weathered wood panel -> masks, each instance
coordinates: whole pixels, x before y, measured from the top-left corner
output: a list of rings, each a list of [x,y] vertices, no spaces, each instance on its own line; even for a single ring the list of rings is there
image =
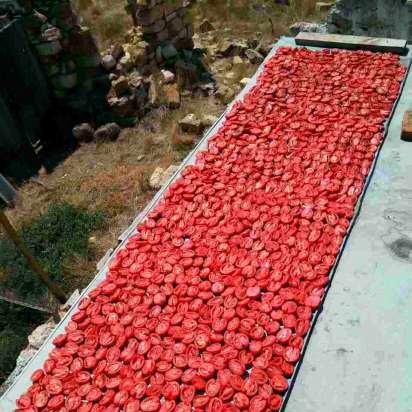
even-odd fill
[[[337,48],[349,49],[351,50],[356,49],[383,52],[390,52],[400,54],[406,54],[407,50],[407,41],[402,39],[379,38],[347,35],[313,33],[301,32],[294,38],[297,45],[318,47]]]

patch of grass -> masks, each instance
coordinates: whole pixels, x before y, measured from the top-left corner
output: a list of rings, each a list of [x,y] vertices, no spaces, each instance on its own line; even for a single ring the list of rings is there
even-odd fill
[[[132,26],[132,20],[125,10],[126,0],[74,0],[74,6],[81,19],[82,23],[90,28],[96,39],[100,47],[104,48],[113,42],[122,40],[125,34]]]
[[[57,203],[50,206],[47,212],[29,223],[22,226],[19,233],[24,243],[50,275],[51,279],[57,282],[65,291],[70,291],[74,288],[83,286],[80,278],[73,281],[73,276],[65,276],[64,271],[64,266],[67,261],[74,256],[88,256],[88,240],[91,232],[102,226],[103,216],[101,212],[92,212],[66,204]],[[3,238],[0,242],[0,269],[3,276],[2,289],[13,293],[20,298],[35,302],[43,299],[47,295],[45,287],[31,271],[26,262],[12,242]]]

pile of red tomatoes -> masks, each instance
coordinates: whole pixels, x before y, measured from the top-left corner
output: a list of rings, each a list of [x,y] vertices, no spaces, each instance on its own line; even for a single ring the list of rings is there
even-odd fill
[[[350,224],[354,209],[382,138],[383,125],[398,95],[405,70],[395,55],[366,52],[312,51],[282,47],[267,64],[256,85],[241,102],[235,104],[219,131],[212,137],[206,150],[197,154],[196,164],[187,167],[123,249],[112,260],[106,279],[82,301],[61,335],[54,339],[54,347],[41,370],[33,372],[31,388],[17,401],[17,412],[69,411],[88,412],[241,412],[279,411],[315,311],[319,307],[334,263]]]

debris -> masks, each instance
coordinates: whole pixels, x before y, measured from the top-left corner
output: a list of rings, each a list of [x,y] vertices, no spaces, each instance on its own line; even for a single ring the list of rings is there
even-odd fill
[[[73,127],[72,132],[72,133],[76,140],[80,141],[81,142],[88,142],[92,140],[93,140],[94,130],[94,129],[90,123],[82,123]]]
[[[48,190],[49,188],[39,177],[33,176],[31,177],[30,177],[29,181],[38,185]]]
[[[160,167],[156,167],[156,168],[151,176],[149,180],[149,184],[152,189],[160,189],[162,185],[162,178],[164,171],[164,169]]]
[[[128,54],[130,57],[131,64],[136,67],[139,67],[144,65],[147,61],[146,47],[146,43],[144,42],[140,42],[137,44],[129,44],[129,43],[124,45],[125,56]],[[121,60],[122,60],[124,56],[123,56]],[[142,44],[139,43],[144,43]]]
[[[201,132],[202,128],[202,124],[200,119],[193,113],[187,114],[184,118],[179,121],[179,126],[181,127],[182,131],[189,133],[197,133]]]
[[[261,55],[265,57],[268,55],[272,48],[272,43],[270,42],[263,42],[261,41],[256,48],[256,49]],[[272,42],[274,43],[278,40],[276,39]]]
[[[115,123],[108,123],[104,125],[99,127],[94,133],[94,138],[97,140],[109,140],[113,141],[117,139],[121,131],[121,130],[120,126]]]
[[[60,31],[57,27],[51,26],[42,32],[41,36],[42,40],[48,42],[60,40],[62,36]]]

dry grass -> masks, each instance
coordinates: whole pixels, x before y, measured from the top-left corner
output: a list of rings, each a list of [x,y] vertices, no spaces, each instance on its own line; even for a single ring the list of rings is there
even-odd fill
[[[132,20],[125,10],[126,0],[74,0],[74,5],[81,19],[81,23],[89,27],[94,35],[100,48],[104,48],[115,41],[121,41],[126,33],[132,26]]]
[[[218,29],[228,28],[234,33],[248,34],[252,35],[259,32],[263,40],[273,39],[278,36],[288,34],[288,27],[295,22],[302,20],[318,20],[322,17],[316,11],[316,0],[290,0],[290,6],[276,4],[274,0],[199,0],[193,8],[192,15],[198,22],[205,18],[209,19]]]

